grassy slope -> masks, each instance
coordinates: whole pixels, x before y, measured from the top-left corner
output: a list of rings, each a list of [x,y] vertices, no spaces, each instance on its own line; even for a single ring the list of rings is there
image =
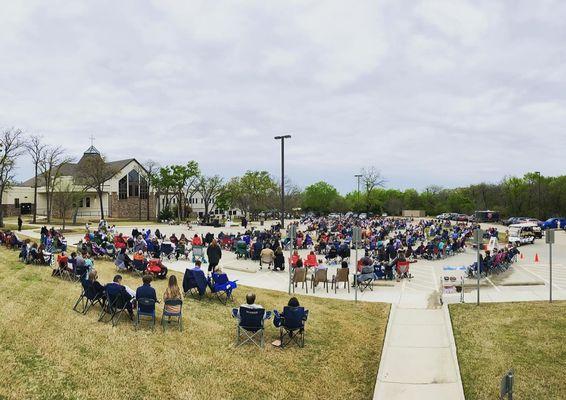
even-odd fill
[[[566,301],[549,304],[544,302],[482,304],[479,308],[474,305],[451,305],[450,309],[465,394],[467,400],[482,399],[496,399],[499,395],[499,384],[502,375],[512,366],[515,370],[515,397],[519,399],[564,399],[566,395],[566,382],[563,375],[566,370]]]
[[[124,399],[160,398],[179,399],[220,397],[226,399],[304,398],[347,399],[372,398],[389,306],[375,303],[360,303],[356,306],[350,302],[300,296],[300,300],[311,312],[307,328],[307,341],[305,349],[289,348],[282,351],[267,344],[263,352],[253,347],[233,348],[235,324],[229,314],[230,308],[213,301],[187,300],[184,306],[185,330],[181,332],[171,329],[164,334],[160,329],[134,331],[129,322],[122,321],[117,328],[97,322],[98,307],[84,316],[70,310],[79,293],[79,285],[51,278],[49,268],[34,266],[24,266],[16,260],[18,254],[2,248],[0,252],[0,374],[0,398],[83,399],[91,398]],[[255,289],[259,302],[269,309],[280,308],[289,299],[285,293]],[[112,263],[96,261],[102,283],[109,281],[114,273]],[[277,332],[271,323],[266,331],[267,343],[275,339]],[[140,280],[127,276],[124,283],[135,289]],[[165,282],[155,282],[158,296],[162,297]],[[243,299],[246,288],[236,290],[237,301]]]

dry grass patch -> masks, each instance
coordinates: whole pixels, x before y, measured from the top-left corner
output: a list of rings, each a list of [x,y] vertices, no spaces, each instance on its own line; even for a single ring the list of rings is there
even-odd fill
[[[226,399],[281,399],[294,398],[317,399],[367,399],[372,397],[389,309],[388,305],[376,303],[358,303],[304,296],[299,296],[300,303],[310,310],[305,348],[276,349],[269,344],[278,335],[271,321],[266,331],[266,347],[264,351],[249,347],[234,349],[235,322],[230,316],[230,307],[211,300],[196,301],[187,299],[184,305],[184,332],[171,329],[164,333],[158,327],[154,333],[147,329],[136,331],[124,318],[117,328],[97,321],[99,307],[94,308],[85,316],[71,310],[80,292],[79,285],[51,277],[49,268],[21,264],[17,260],[17,252],[0,249],[0,261],[0,399],[155,399],[203,399],[216,397]],[[279,308],[289,300],[285,293],[255,289],[259,302],[268,309]],[[110,281],[115,272],[112,263],[96,261],[101,283]],[[125,276],[124,283],[134,289],[141,283],[139,278]],[[164,293],[165,282],[154,282],[159,298]],[[237,301],[243,301],[246,289],[242,287],[236,290]]]
[[[552,303],[538,302],[504,303],[495,303],[483,304],[479,307],[470,304],[450,306],[450,311],[466,399],[498,399],[500,378],[512,366],[515,370],[515,388],[514,397],[520,399],[565,399],[566,383],[563,376],[566,369],[566,301]]]

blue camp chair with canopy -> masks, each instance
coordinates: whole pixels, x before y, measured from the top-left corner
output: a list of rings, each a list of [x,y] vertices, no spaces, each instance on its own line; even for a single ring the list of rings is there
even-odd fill
[[[271,319],[271,312],[261,308],[250,308],[241,306],[240,308],[234,308],[232,311],[232,316],[238,320],[236,335],[236,341],[235,346],[238,347],[246,343],[252,343],[260,348],[264,348],[264,320]]]
[[[225,273],[213,273],[209,281],[209,286],[213,294],[216,294],[217,297],[225,306],[228,301],[232,299],[232,292],[237,286],[237,281],[230,281]]]
[[[184,275],[183,280],[183,290],[185,296],[189,295],[196,299],[202,299],[206,293],[206,289],[208,284],[204,271],[200,270],[193,269],[187,268]]]
[[[293,307],[285,306],[282,313],[280,313],[276,310],[273,311],[274,315],[274,325],[280,328],[280,345],[282,348],[294,342],[296,344],[300,347],[304,347],[305,339],[305,324],[308,318],[308,310],[305,310],[304,307]]]

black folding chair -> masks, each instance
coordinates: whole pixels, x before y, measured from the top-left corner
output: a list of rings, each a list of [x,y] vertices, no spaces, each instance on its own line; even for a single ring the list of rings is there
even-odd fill
[[[74,311],[79,312],[85,315],[92,306],[99,304],[103,310],[104,308],[106,299],[104,295],[100,293],[96,292],[92,284],[88,281],[84,281],[81,283],[82,291],[80,296],[73,308]],[[79,310],[78,308],[80,303],[81,309]]]
[[[261,308],[255,308],[241,307],[238,309],[234,308],[232,311],[232,316],[238,319],[236,342],[236,347],[238,347],[249,342],[254,344],[260,348],[264,348],[264,320],[271,318],[271,312]]]
[[[308,310],[305,310],[304,307],[293,307],[285,306],[281,315],[274,309],[275,318],[280,320],[280,343],[281,349],[294,342],[300,347],[304,347],[305,339],[305,326],[308,316]]]
[[[115,294],[111,295],[106,291],[107,301],[99,317],[99,321],[105,322],[104,320],[106,315],[110,315],[110,320],[108,321],[112,323],[112,326],[116,326],[121,318],[123,312],[127,310],[129,299],[126,298],[123,292],[119,292]]]
[[[179,299],[168,299],[170,300],[165,300],[161,322],[163,330],[164,332],[166,329],[166,325],[171,323],[173,318],[173,322],[177,323],[180,331],[184,330],[183,329],[182,309],[183,301]],[[173,307],[180,307],[180,311],[178,313],[167,311],[166,309],[168,306]]]

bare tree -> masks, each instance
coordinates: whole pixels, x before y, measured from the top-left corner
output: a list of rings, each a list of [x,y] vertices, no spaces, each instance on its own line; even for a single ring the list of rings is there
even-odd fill
[[[34,165],[34,180],[33,221],[34,225],[37,220],[37,195],[38,181],[39,165],[41,161],[44,157],[45,150],[47,145],[41,141],[41,137],[33,135],[29,137],[29,138],[25,146],[27,152],[30,156]]]
[[[207,223],[209,222],[209,210],[210,206],[214,204],[214,199],[220,194],[223,189],[223,180],[219,175],[215,175],[210,177],[202,176],[199,178],[196,184],[196,188],[197,192],[201,194],[203,201],[205,212],[204,218]]]
[[[47,208],[46,213],[48,224],[51,220],[53,207],[53,193],[60,180],[62,175],[61,173],[64,166],[72,161],[72,158],[64,156],[64,149],[60,147],[46,147],[43,158],[39,161],[39,167],[41,175],[46,192],[46,204]]]
[[[100,213],[101,219],[104,219],[104,215],[103,196],[105,183],[115,174],[117,173],[117,170],[106,163],[103,157],[97,154],[85,157],[79,162],[75,179],[76,183],[84,188],[84,190],[92,189],[96,191],[99,200],[100,208]]]
[[[361,169],[361,178],[366,191],[366,211],[369,211],[370,207],[370,197],[372,190],[378,187],[383,187],[386,181],[381,175],[380,171],[373,166]]]
[[[23,154],[25,150],[22,139],[22,130],[12,128],[10,129],[5,129],[0,135],[0,227],[4,227],[4,211],[1,205],[5,191],[11,187],[13,183],[15,175],[14,175],[16,159]]]
[[[53,193],[53,205],[59,216],[62,220],[62,229],[65,230],[67,216],[70,210],[76,210],[79,202],[84,196],[84,192],[78,191],[76,186],[70,182],[65,182],[67,183],[57,185],[57,189]]]

